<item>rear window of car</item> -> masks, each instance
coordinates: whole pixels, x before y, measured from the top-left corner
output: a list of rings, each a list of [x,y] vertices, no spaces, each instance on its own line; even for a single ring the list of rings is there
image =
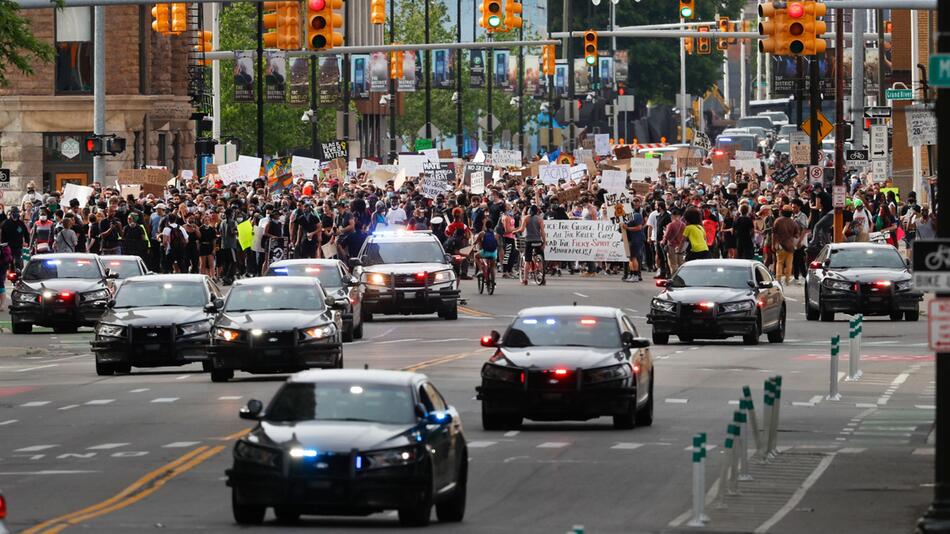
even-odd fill
[[[109,260],[105,262],[105,266],[113,273],[117,274],[119,279],[125,279],[144,274],[140,267],[138,261],[132,260]]]

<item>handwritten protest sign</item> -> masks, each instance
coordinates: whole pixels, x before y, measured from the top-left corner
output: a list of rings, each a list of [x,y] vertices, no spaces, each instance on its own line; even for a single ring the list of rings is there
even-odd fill
[[[321,143],[321,155],[320,159],[325,161],[340,158],[347,159],[347,145],[346,141],[331,141],[327,142]]]
[[[492,154],[492,162],[499,167],[521,167],[522,163],[522,154],[520,150],[495,149]]]
[[[570,165],[554,164],[539,167],[539,177],[543,184],[556,184],[561,180],[569,181],[570,177]]]
[[[595,134],[594,139],[594,152],[599,156],[605,156],[610,154],[609,134]]]
[[[319,175],[320,161],[316,159],[299,156],[293,156],[291,162],[291,168],[294,180],[311,180],[314,176]]]
[[[602,170],[601,183],[602,187],[609,193],[619,193],[626,190],[626,174],[624,171],[616,170]]]
[[[428,158],[424,155],[418,154],[399,154],[399,164],[406,172],[406,176],[411,177],[419,177],[423,172],[423,165],[428,162]]]
[[[609,221],[561,220],[544,220],[547,241],[545,255],[547,261],[597,261],[620,262],[626,261],[625,249],[621,235],[617,230],[617,225]]]
[[[67,183],[63,190],[63,194],[61,198],[61,205],[68,206],[71,200],[75,199],[79,202],[80,208],[85,207],[89,198],[94,192],[93,188],[89,186],[84,186],[71,183]]]
[[[658,175],[657,171],[660,159],[635,158],[630,160],[630,172],[632,181],[638,182],[642,182],[648,179],[655,180]]]
[[[463,184],[471,186],[471,192],[475,194],[480,194],[484,193],[484,187],[486,182],[492,179],[494,168],[490,165],[472,163],[465,166]]]

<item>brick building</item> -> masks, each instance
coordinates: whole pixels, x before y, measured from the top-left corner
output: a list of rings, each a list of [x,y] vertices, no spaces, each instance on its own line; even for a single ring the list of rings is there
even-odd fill
[[[892,146],[893,150],[893,181],[902,191],[921,190],[921,177],[913,177],[912,151],[907,142],[906,119],[902,110],[912,103],[908,101],[895,101],[894,105]],[[892,10],[893,28],[892,32],[893,52],[892,58],[893,80],[904,82],[907,87],[911,87],[911,71],[917,67],[911,62],[911,18],[909,10]],[[919,52],[919,64],[927,65],[929,61],[929,53],[932,43],[930,37],[934,11],[918,11]],[[936,159],[935,147],[921,147],[923,177],[933,175],[929,163],[931,158]],[[915,98],[921,98],[921,92],[915,90]]]
[[[84,136],[93,132],[93,7],[72,7],[55,12],[51,9],[23,11],[37,37],[56,47],[55,59],[48,63],[37,62],[31,76],[9,71],[10,86],[0,88],[0,166],[11,169],[12,189],[4,193],[13,201],[31,180],[46,190],[59,190],[68,182],[84,184],[92,181],[92,159],[82,148]],[[194,168],[194,129],[188,95],[187,48],[184,36],[166,37],[152,31],[148,6],[115,6],[106,8],[106,131],[127,138],[127,147],[123,154],[106,158],[106,183],[113,182],[119,169],[149,165],[167,166],[171,171]]]

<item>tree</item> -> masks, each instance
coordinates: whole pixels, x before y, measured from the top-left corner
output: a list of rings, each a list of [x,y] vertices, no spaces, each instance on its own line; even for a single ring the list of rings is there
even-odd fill
[[[37,59],[45,63],[53,60],[54,52],[52,46],[36,38],[28,21],[19,14],[20,9],[18,4],[11,0],[0,0],[0,86],[7,86],[9,82],[7,77],[8,69],[11,65],[16,71],[29,75],[34,74],[32,59]]]

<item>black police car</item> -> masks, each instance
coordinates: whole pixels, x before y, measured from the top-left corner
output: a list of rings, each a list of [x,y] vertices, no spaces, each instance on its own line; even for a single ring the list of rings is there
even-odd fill
[[[127,279],[109,305],[109,309],[101,318],[95,329],[96,335],[91,345],[96,357],[96,370],[99,375],[130,372],[132,366],[141,367],[177,366],[200,362],[206,372],[210,370],[210,363],[207,358],[207,349],[214,312],[207,306],[221,296],[220,291],[207,275],[187,274],[172,274],[134,277]]]
[[[57,332],[75,332],[80,326],[94,326],[105,310],[108,302],[112,297],[111,283],[98,257],[93,254],[64,253],[34,255],[24,267],[20,275],[13,276],[14,285],[11,296],[10,311],[13,334],[30,334],[34,325],[51,327]]]
[[[251,431],[234,445],[232,468],[226,471],[231,492],[234,519],[241,524],[262,523],[267,508],[272,506],[279,521],[294,521],[302,514],[329,515],[365,515],[396,508],[401,523],[420,527],[430,522],[431,506],[435,505],[439,521],[456,522],[464,518],[467,483],[467,448],[458,414],[424,375],[412,372],[333,370],[302,372],[291,376],[264,410],[262,402],[252,399],[240,413],[242,418],[260,421]]]
[[[343,363],[341,310],[347,306],[343,300],[326,297],[318,280],[311,277],[264,277],[240,280],[234,283],[225,301],[212,304],[209,309],[221,308],[212,326],[209,350],[212,382],[223,382],[232,378],[235,370],[257,373],[271,373],[294,372],[310,368],[343,368]]]
[[[893,321],[904,319],[908,321],[918,321],[920,313],[919,305],[923,297],[922,293],[914,289],[912,276],[905,261],[893,246],[886,244],[860,243],[834,243],[824,247],[809,266],[805,282],[805,310],[807,320],[833,321],[835,313],[862,314],[869,316],[888,316]]]
[[[529,308],[520,312],[503,336],[494,331],[481,340],[483,346],[498,348],[482,367],[477,399],[482,400],[482,423],[485,431],[519,427],[524,418],[543,421],[566,420],[587,420],[602,416],[613,416],[614,427],[625,428],[652,425],[654,372],[647,338],[639,338],[632,320],[616,308],[586,306]]]
[[[787,312],[783,290],[762,263],[750,260],[715,259],[690,261],[681,266],[670,280],[657,280],[657,285],[666,289],[651,301],[651,308],[647,318],[653,329],[653,343],[667,344],[671,335],[677,335],[682,342],[689,343],[696,339],[723,339],[733,336],[742,336],[745,344],[757,344],[761,333],[766,332],[771,343],[784,342]]]
[[[117,293],[124,281],[133,277],[151,274],[141,257],[134,255],[110,255],[101,257],[100,260],[109,275],[112,275],[114,288]]]
[[[428,231],[377,232],[367,238],[358,258],[350,259],[363,290],[362,313],[364,320],[372,320],[373,313],[400,315],[437,313],[440,318],[455,320],[458,316],[459,288],[451,257],[447,255],[437,237]]]
[[[326,294],[337,299],[347,299],[347,305],[342,314],[343,324],[343,340],[347,342],[363,338],[362,301],[362,290],[357,279],[350,274],[349,270],[341,260],[333,259],[292,259],[278,261],[270,264],[266,273],[267,276],[310,276],[318,279]]]

